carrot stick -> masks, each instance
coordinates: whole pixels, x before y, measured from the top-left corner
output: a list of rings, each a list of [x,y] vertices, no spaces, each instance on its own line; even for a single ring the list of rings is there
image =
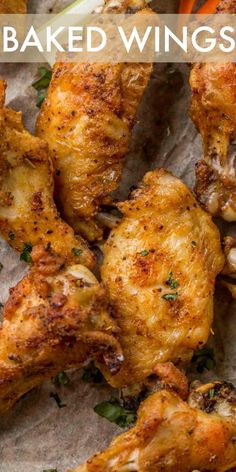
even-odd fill
[[[199,14],[212,14],[216,13],[216,9],[218,5],[221,2],[218,0],[208,0],[201,6],[196,13]]]
[[[187,14],[192,13],[193,8],[196,1],[197,0],[181,0],[180,2],[179,13],[182,14]]]

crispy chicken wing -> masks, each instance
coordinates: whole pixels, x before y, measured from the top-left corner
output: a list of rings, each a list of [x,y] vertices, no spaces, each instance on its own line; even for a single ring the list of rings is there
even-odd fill
[[[27,11],[27,6],[28,0],[0,0],[0,14],[25,14]]]
[[[212,221],[210,216],[200,208],[192,194],[182,182],[164,170],[160,169],[147,173],[140,188],[133,193],[131,199],[118,205],[124,216],[119,225],[112,231],[108,240],[104,246],[104,261],[101,269],[102,279],[109,292],[114,317],[121,331],[120,338],[124,353],[125,361],[119,373],[113,377],[102,370],[113,387],[123,387],[132,383],[140,382],[152,373],[156,364],[168,361],[176,363],[189,361],[195,349],[205,344],[210,332],[213,316],[213,296],[216,275],[223,269],[224,258],[221,248],[219,231]]]
[[[196,388],[191,394],[187,403],[175,394],[166,390],[155,393],[143,402],[139,409],[137,423],[134,428],[116,438],[111,444],[106,451],[97,454],[85,464],[78,467],[74,472],[185,472],[204,472],[208,471],[223,472],[231,470],[236,464],[236,443],[235,439],[236,433],[236,391],[231,384],[217,382]]]
[[[4,308],[4,320],[0,333],[0,412],[7,410],[25,393],[65,369],[73,367],[80,367],[82,363],[90,357],[93,357],[106,365],[111,372],[116,372],[123,358],[119,344],[116,338],[117,328],[108,314],[108,300],[104,289],[97,281],[94,275],[86,268],[78,264],[66,264],[62,257],[54,254],[51,250],[46,251],[42,246],[33,249],[33,266],[29,274],[11,291],[9,299]]]
[[[134,120],[139,103],[149,80],[152,69],[151,64],[104,64],[58,63],[54,66],[52,78],[47,96],[38,119],[36,131],[38,136],[45,139],[48,143],[56,172],[55,182],[56,186],[55,196],[64,218],[73,228],[92,240],[100,237],[102,233],[96,218],[100,206],[111,203],[109,195],[117,186],[120,180],[125,156],[129,148]],[[115,11],[123,11],[127,8],[137,7],[142,8],[146,2],[135,0],[122,0],[114,5]],[[109,11],[109,1],[105,11]]]
[[[0,214],[0,233],[16,250],[20,251],[24,250],[24,245],[29,243],[33,246],[39,244],[50,245],[54,251],[69,260],[84,264],[88,267],[92,267],[94,262],[92,254],[82,239],[75,237],[74,232],[60,217],[53,200],[53,169],[48,153],[48,148],[46,142],[29,134],[23,127],[22,114],[4,107],[5,91],[5,83],[1,80],[0,85]]]
[[[78,367],[91,356],[106,364],[111,373],[116,372],[123,358],[119,344],[116,339],[117,329],[109,314],[107,293],[88,268],[92,266],[94,261],[92,254],[81,238],[76,238],[72,229],[60,219],[53,201],[53,173],[46,142],[34,137],[23,129],[21,114],[9,109],[4,109],[4,83],[0,82],[1,95],[0,123],[0,232],[16,250],[22,250],[26,246],[32,249],[32,264],[30,272],[12,291],[4,309],[4,320],[0,332],[0,412],[10,408],[20,396],[62,370],[72,367]]]
[[[207,64],[197,64],[193,66],[190,78],[190,83],[192,91],[191,116],[201,134],[204,147],[204,157],[197,165],[196,176],[197,174],[197,181],[196,190],[199,201],[204,205],[211,214],[220,216],[229,221],[236,221],[236,183],[235,160],[235,147],[233,143],[236,139],[236,63],[209,63]],[[218,13],[236,13],[236,5],[234,0],[224,0],[219,3]]]

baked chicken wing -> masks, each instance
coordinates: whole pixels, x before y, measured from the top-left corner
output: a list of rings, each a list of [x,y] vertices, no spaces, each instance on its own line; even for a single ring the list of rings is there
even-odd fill
[[[75,237],[72,229],[60,219],[53,201],[53,173],[46,142],[34,137],[23,129],[21,114],[9,109],[4,108],[4,83],[0,82],[2,100],[0,114],[0,233],[16,250],[31,251],[30,257],[32,264],[29,274],[10,292],[10,296],[4,308],[4,320],[0,332],[0,412],[10,408],[20,396],[62,370],[72,367],[80,367],[83,362],[92,356],[106,365],[111,372],[116,373],[123,358],[119,344],[116,338],[117,330],[109,314],[107,294],[105,290],[88,268],[93,265],[93,256],[81,238]]]
[[[171,361],[176,364],[190,360],[194,350],[206,343],[210,332],[213,316],[213,296],[216,275],[223,269],[224,258],[221,248],[219,231],[208,214],[200,208],[192,194],[184,184],[165,170],[159,169],[146,174],[140,188],[133,192],[130,200],[117,205],[123,214],[123,218],[118,226],[114,228],[104,246],[104,261],[101,269],[102,279],[109,292],[114,317],[120,329],[120,341],[123,349],[125,360],[119,373],[112,378],[107,371],[103,372],[110,384],[115,387],[122,387],[140,382],[151,374],[156,364]]]
[[[152,395],[143,402],[139,409],[137,423],[131,430],[117,437],[105,451],[97,454],[84,464],[75,469],[74,472],[202,472],[208,471],[221,472],[229,471],[236,466],[236,443],[235,439],[236,431],[236,391],[231,384],[216,382],[196,388],[190,395],[187,403],[174,393],[167,390],[160,391]]]
[[[101,206],[111,203],[109,195],[116,187],[120,181],[125,156],[129,148],[131,137],[131,132],[139,103],[149,80],[152,69],[151,64],[110,64],[56,63],[53,69],[53,73],[47,96],[38,119],[36,131],[38,136],[45,139],[48,143],[55,170],[55,197],[64,218],[74,229],[91,240],[99,238],[102,234],[96,216]],[[143,8],[146,2],[122,0],[114,5],[114,12],[124,11],[128,8]],[[107,3],[105,11],[109,11],[110,2]]]
[[[55,252],[69,260],[84,264],[88,267],[92,267],[94,262],[92,254],[82,239],[74,236],[74,231],[60,218],[53,200],[53,169],[51,161],[48,155],[48,147],[46,142],[29,134],[23,127],[22,114],[4,107],[5,93],[5,83],[0,80],[0,234],[18,251],[23,251],[26,243],[34,246],[39,244],[50,245]]]
[[[211,214],[223,217],[227,221],[236,221],[236,179],[235,158],[236,122],[236,63],[208,63],[194,65],[191,72],[190,83],[192,90],[191,116],[201,134],[204,148],[204,154],[203,159],[197,164],[196,173],[197,179],[196,192],[199,200]],[[222,0],[219,4],[217,11],[219,13],[236,13],[236,4],[234,0]]]
[[[27,6],[28,0],[0,0],[0,14],[25,14],[27,11]]]
[[[116,338],[117,334],[117,328],[108,313],[108,300],[104,289],[97,281],[95,277],[88,269],[81,265],[66,264],[63,258],[53,253],[51,249],[47,250],[39,246],[32,251],[33,265],[28,275],[10,292],[10,296],[4,308],[4,320],[0,332],[0,412],[7,410],[24,394],[63,370],[73,367],[80,367],[84,361],[92,357],[105,364],[112,373],[116,372],[123,358],[120,346]]]

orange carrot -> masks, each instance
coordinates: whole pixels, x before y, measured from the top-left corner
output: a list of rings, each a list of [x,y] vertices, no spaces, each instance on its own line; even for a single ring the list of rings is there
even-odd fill
[[[179,13],[182,14],[187,14],[192,13],[193,8],[196,1],[197,0],[181,0],[180,2]]]
[[[212,14],[216,13],[216,9],[218,5],[221,2],[218,0],[208,0],[201,6],[196,13],[199,14]]]

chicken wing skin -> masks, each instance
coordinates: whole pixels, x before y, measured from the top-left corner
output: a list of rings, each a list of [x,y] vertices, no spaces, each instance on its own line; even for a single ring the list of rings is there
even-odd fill
[[[231,236],[226,236],[223,241],[223,245],[225,256],[226,261],[225,266],[222,272],[222,274],[232,278],[235,279],[236,277],[236,238],[235,238]]]
[[[56,173],[55,180],[55,197],[64,218],[74,229],[91,240],[100,238],[102,231],[95,218],[101,206],[111,203],[109,195],[117,186],[120,180],[125,156],[129,148],[134,120],[139,103],[148,83],[152,69],[152,64],[105,64],[57,63],[53,69],[53,73],[47,96],[38,119],[36,130],[37,135],[48,142]],[[124,11],[129,7],[144,8],[145,1],[127,1],[117,2],[114,8],[115,12]],[[110,11],[109,6],[111,2],[107,3],[105,11]]]
[[[28,1],[26,0],[0,0],[0,14],[26,14],[27,10],[27,5]]]
[[[108,302],[107,295],[104,289],[97,281],[94,275],[86,268],[78,264],[66,264],[63,258],[57,255],[50,250],[46,251],[42,246],[33,249],[33,266],[29,274],[10,292],[10,296],[4,308],[4,321],[0,331],[0,412],[7,410],[24,394],[63,370],[73,367],[80,367],[86,359],[92,357],[106,364],[111,373],[116,372],[123,358],[120,346],[117,340],[117,328],[108,313]]]
[[[192,392],[187,403],[175,394],[166,390],[155,393],[143,402],[139,409],[137,423],[131,430],[117,437],[105,451],[97,454],[84,464],[75,469],[74,472],[184,472],[204,472],[208,471],[223,472],[231,470],[236,464],[236,445],[235,441],[236,427],[235,407],[236,403],[236,392],[233,385],[217,382],[200,387]]]
[[[32,136],[23,128],[21,114],[9,109],[4,108],[4,98],[5,84],[0,82],[1,99],[0,117],[0,233],[17,250],[22,250],[26,244],[33,247],[31,268],[29,274],[10,292],[10,296],[4,308],[4,319],[0,332],[0,412],[7,410],[25,393],[62,370],[72,367],[80,367],[83,362],[92,356],[106,365],[111,372],[116,372],[123,358],[120,346],[116,338],[117,329],[109,314],[107,293],[88,268],[93,266],[94,258],[81,238],[76,238],[72,229],[61,220],[53,200],[53,174],[52,165],[48,155],[48,148],[45,142]]]
[[[226,236],[223,241],[223,248],[225,256],[225,265],[221,273],[221,277],[218,279],[221,285],[229,290],[233,298],[236,299],[236,238],[230,236]]]
[[[159,169],[146,174],[140,188],[132,193],[131,199],[118,205],[124,217],[118,226],[113,230],[104,246],[104,261],[101,269],[102,279],[109,292],[114,317],[121,331],[120,340],[124,352],[125,360],[119,373],[112,378],[107,371],[103,372],[110,384],[115,387],[122,387],[140,382],[151,374],[156,364],[169,361],[176,363],[189,361],[195,349],[205,344],[210,332],[213,316],[213,296],[216,275],[223,269],[224,257],[221,249],[219,232],[208,214],[200,208],[192,194],[184,184],[165,170]]]
[[[196,192],[199,200],[211,214],[220,216],[227,221],[236,221],[236,183],[235,160],[235,147],[232,143],[236,140],[236,63],[209,63],[207,64],[197,64],[193,66],[190,77],[190,83],[192,91],[191,116],[202,137],[204,149],[204,158],[197,164],[196,173],[197,179]],[[236,5],[234,0],[224,0],[219,3],[217,13],[236,13]]]
[[[94,263],[94,258],[84,241],[79,237],[75,237],[74,232],[60,217],[53,200],[53,168],[48,153],[48,147],[46,142],[29,134],[23,127],[22,114],[4,107],[5,93],[5,83],[1,80],[0,85],[0,233],[10,244],[14,248],[19,251],[23,250],[25,243],[34,246],[39,244],[50,245],[55,252],[68,260],[72,260],[76,263],[84,264],[88,267],[92,267]]]

